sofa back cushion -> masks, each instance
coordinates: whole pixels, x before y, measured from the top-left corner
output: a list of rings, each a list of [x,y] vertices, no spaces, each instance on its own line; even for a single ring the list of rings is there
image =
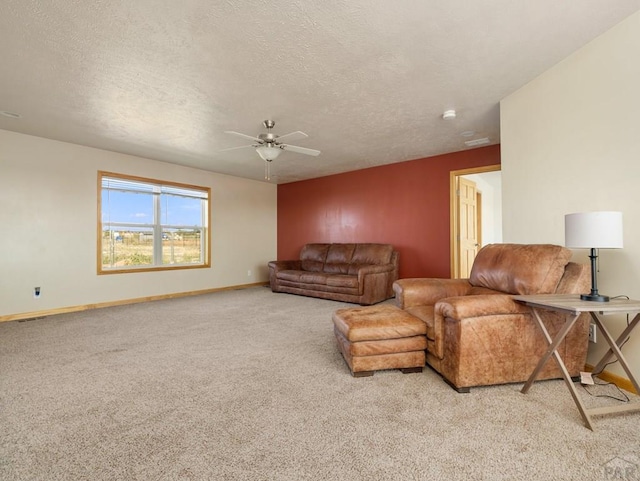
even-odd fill
[[[357,274],[360,267],[368,265],[379,265],[390,264],[391,262],[393,251],[393,246],[389,244],[383,244],[366,243],[362,244],[357,244],[351,260],[351,263],[349,267],[349,274]]]
[[[331,244],[322,244],[316,243],[314,244],[306,244],[302,249],[300,254],[301,266],[303,270],[314,272],[322,272],[329,248]]]
[[[331,244],[328,250],[323,270],[326,273],[347,274],[349,269],[353,254],[357,244]]]
[[[570,250],[561,246],[546,244],[491,244],[482,248],[476,256],[469,279],[470,284],[475,287],[482,287],[511,294],[517,294],[521,295],[554,293],[572,255]]]
[[[300,253],[301,269],[312,272],[323,272],[329,274],[348,274],[353,275],[357,274],[360,267],[368,265],[382,265],[391,263],[393,258],[393,246],[389,244],[377,244],[369,243],[365,244],[343,243],[312,243],[304,245]]]

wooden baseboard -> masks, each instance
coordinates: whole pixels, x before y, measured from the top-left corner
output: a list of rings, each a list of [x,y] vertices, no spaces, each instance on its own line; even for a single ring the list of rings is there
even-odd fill
[[[605,382],[610,382],[614,384],[620,388],[634,394],[638,394],[630,380],[609,372],[608,371],[604,371],[597,376]],[[586,363],[585,370],[592,373],[594,366]]]
[[[193,291],[165,294],[155,296],[151,296],[99,303],[74,306],[22,313],[0,316],[0,322],[41,318],[53,315],[109,307],[130,304],[160,300],[205,294],[222,291],[242,289],[269,285],[265,282],[256,283],[247,284]]]

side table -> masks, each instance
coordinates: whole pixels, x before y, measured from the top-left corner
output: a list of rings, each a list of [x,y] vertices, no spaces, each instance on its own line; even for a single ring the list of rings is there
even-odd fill
[[[557,349],[560,344],[582,313],[588,312],[609,346],[608,350],[594,368],[593,373],[597,375],[602,371],[611,358],[615,356],[626,373],[637,393],[640,394],[640,386],[631,371],[620,349],[623,344],[640,321],[640,301],[623,299],[613,299],[607,302],[582,301],[578,295],[515,295],[513,299],[531,307],[535,318],[549,346],[522,389],[521,393],[526,394],[541,370],[550,357],[554,357],[559,366],[566,384],[581,415],[587,427],[593,431],[591,416],[632,411],[640,411],[640,403],[634,403],[622,405],[591,408],[587,409],[581,401],[575,386]],[[615,341],[598,316],[612,313],[636,313],[634,318]],[[539,314],[539,309],[561,312],[567,314],[565,323],[553,340],[549,334]]]

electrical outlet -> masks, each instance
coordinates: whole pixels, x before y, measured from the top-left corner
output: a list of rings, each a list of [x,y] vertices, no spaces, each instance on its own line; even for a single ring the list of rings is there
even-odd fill
[[[249,269],[247,272],[247,276],[250,277],[251,277],[252,273],[253,272]]]
[[[41,295],[41,288],[39,287],[34,287],[33,295],[34,299],[39,299]]]
[[[593,343],[596,343],[596,324],[592,323],[589,326],[589,341]]]

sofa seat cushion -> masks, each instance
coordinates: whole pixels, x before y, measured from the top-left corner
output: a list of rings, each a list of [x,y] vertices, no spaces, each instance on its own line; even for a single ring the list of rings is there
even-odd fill
[[[313,272],[307,272],[301,274],[299,279],[301,283],[308,284],[312,284],[327,285],[327,280],[329,275],[323,273]]]
[[[311,272],[300,270],[287,270],[283,271],[279,271],[276,277],[280,280],[288,281],[297,283],[312,284],[317,284],[326,285],[327,277],[329,275],[319,272]]]
[[[287,281],[300,284],[309,285],[317,285],[335,287],[341,287],[354,289],[359,287],[357,276],[353,276],[336,274],[330,274],[319,272],[312,272],[293,270],[288,270],[284,271],[278,271],[277,278],[282,281]]]
[[[277,279],[284,280],[294,282],[301,282],[301,276],[308,273],[306,271],[296,270],[283,270],[277,272]]]
[[[341,287],[356,288],[359,286],[358,281],[358,277],[349,275],[341,275],[336,274],[332,275],[327,275],[326,280],[326,285],[328,286]]]

